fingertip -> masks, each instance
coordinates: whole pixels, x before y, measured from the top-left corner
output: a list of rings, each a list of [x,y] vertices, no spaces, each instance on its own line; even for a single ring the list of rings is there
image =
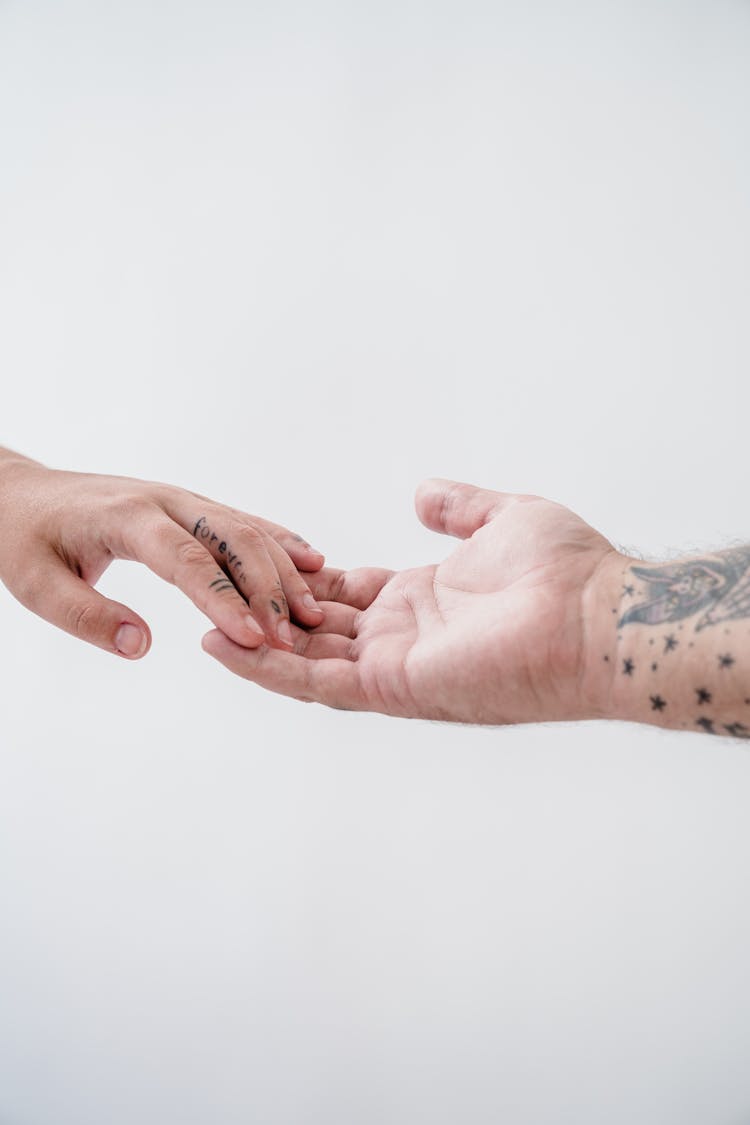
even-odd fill
[[[278,640],[288,651],[292,651],[294,647],[293,637],[289,620],[285,617],[279,621],[277,628],[277,636]]]
[[[324,615],[323,609],[316,601],[312,593],[309,591],[303,595],[297,608],[298,614],[316,622],[316,624],[320,623]]]
[[[138,660],[144,657],[151,647],[151,638],[150,631],[144,623],[123,622],[119,627],[116,633],[114,643],[114,650],[117,655],[129,660]]]
[[[304,545],[295,561],[300,569],[306,572],[317,572],[325,565],[325,556],[320,552],[314,549],[308,545]]]
[[[430,477],[421,481],[415,492],[415,508],[419,519],[427,527],[431,529],[438,529],[442,527],[441,514],[444,504],[445,497],[449,490],[455,486],[456,482],[444,478]]]
[[[264,631],[252,615],[247,614],[245,618],[244,625],[246,640],[246,647],[254,648],[258,647],[264,643],[266,639]]]
[[[227,639],[219,629],[209,630],[202,638],[201,645],[204,652],[212,656],[217,656],[222,641]]]

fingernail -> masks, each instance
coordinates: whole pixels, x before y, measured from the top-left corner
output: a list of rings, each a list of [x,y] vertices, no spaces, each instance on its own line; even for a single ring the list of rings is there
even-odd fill
[[[245,625],[249,631],[265,639],[265,635],[263,630],[257,622],[250,614],[245,617]]]
[[[303,604],[309,611],[321,613],[323,612],[311,594],[309,592],[303,596],[302,601]]]
[[[277,633],[280,640],[291,647],[293,646],[293,641],[290,624],[285,618],[278,624]]]
[[[141,629],[131,624],[126,623],[121,625],[115,637],[115,648],[121,654],[130,657],[137,657],[143,655],[147,646],[147,637]]]

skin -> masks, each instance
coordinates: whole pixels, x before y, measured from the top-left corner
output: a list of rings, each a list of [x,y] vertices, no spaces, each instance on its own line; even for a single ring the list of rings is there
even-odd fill
[[[427,527],[463,540],[444,562],[398,573],[371,568],[348,573],[324,569],[311,582],[326,611],[324,623],[313,631],[296,633],[296,653],[280,653],[264,648],[250,654],[217,631],[204,638],[204,649],[234,672],[277,692],[338,707],[376,711],[399,716],[494,724],[592,717],[598,705],[585,680],[586,631],[584,618],[591,580],[615,551],[605,539],[567,509],[536,497],[508,495],[435,479],[422,484],[415,499],[418,516]]]
[[[605,538],[568,509],[539,497],[498,493],[451,481],[427,480],[416,495],[417,515],[427,527],[462,540],[442,563],[399,572],[370,568],[346,572],[324,568],[311,578],[311,587],[326,611],[322,624],[312,629],[294,629],[295,651],[283,652],[264,646],[250,652],[216,629],[204,637],[204,649],[234,673],[275,692],[340,708],[374,711],[397,716],[486,724],[613,718],[736,737],[750,737],[750,591],[750,548],[648,566],[617,551]]]
[[[142,562],[161,578],[177,586],[228,637],[248,650],[261,645],[288,652],[294,644],[290,619],[310,628],[320,623],[323,615],[306,579],[322,567],[324,557],[295,534],[278,525],[219,504],[196,493],[167,485],[123,478],[52,470],[9,450],[0,450],[0,517],[4,529],[0,542],[0,580],[23,605],[58,627],[105,650],[132,660],[142,657],[152,644],[148,623],[130,608],[100,595],[93,587],[114,558]]]

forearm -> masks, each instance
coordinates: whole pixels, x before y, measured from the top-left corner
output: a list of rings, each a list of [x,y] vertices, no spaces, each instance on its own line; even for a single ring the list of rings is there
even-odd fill
[[[597,627],[592,633],[591,664],[599,663],[598,683],[604,686],[603,711],[610,717],[674,728],[750,739],[750,545],[719,552],[694,556],[664,564],[648,564],[622,556],[613,558],[599,590]]]

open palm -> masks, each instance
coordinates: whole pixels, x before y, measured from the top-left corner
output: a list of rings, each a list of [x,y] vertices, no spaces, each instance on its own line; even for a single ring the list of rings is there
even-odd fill
[[[395,573],[371,568],[346,572],[324,569],[310,583],[325,612],[324,624],[313,630],[296,630],[294,654],[263,648],[248,652],[215,630],[204,641],[205,649],[236,673],[277,692],[338,707],[384,712],[393,715],[482,723],[507,723],[581,717],[586,708],[581,693],[586,648],[585,595],[601,564],[617,554],[609,542],[577,516],[560,505],[532,496],[515,496],[433,479],[419,487],[416,504],[419,517],[428,527],[463,539],[443,563]]]

